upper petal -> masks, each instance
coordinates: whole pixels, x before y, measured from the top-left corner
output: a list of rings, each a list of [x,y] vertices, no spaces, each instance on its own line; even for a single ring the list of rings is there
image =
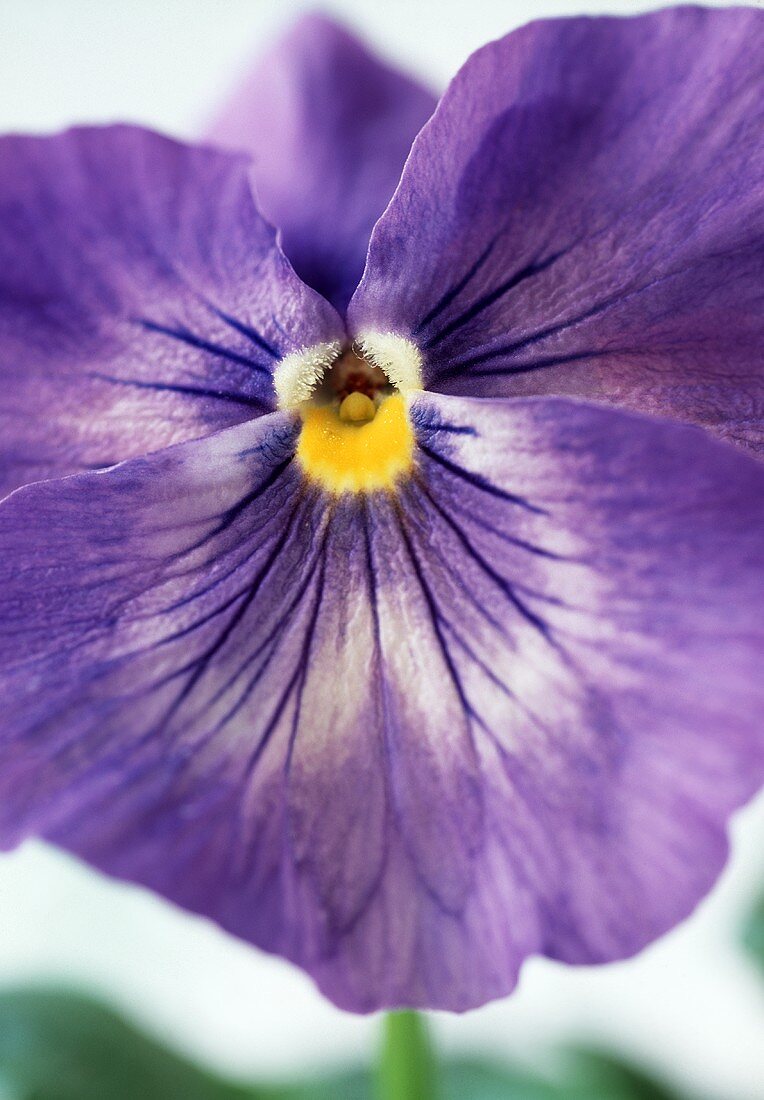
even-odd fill
[[[387,327],[413,336],[423,347],[428,388],[468,395],[573,394],[700,423],[744,447],[764,446],[764,99],[764,11],[741,8],[726,11],[677,8],[628,19],[573,19],[534,23],[475,53],[451,84],[432,119],[417,141],[395,197],[374,232],[364,279],[349,310],[354,329]]]
[[[436,99],[428,90],[371,54],[361,42],[333,20],[316,14],[301,19],[288,35],[275,46],[232,99],[210,130],[212,139],[233,149],[249,149],[255,157],[254,179],[259,203],[267,216],[281,230],[284,249],[301,277],[343,311],[361,276],[372,227],[392,195],[413,140],[435,108]]]
[[[271,369],[281,353],[342,333],[336,313],[297,278],[275,243],[274,232],[253,207],[245,158],[181,144],[135,127],[73,129],[53,137],[3,137],[0,148],[0,494],[31,480],[102,466],[266,412],[275,406]]]

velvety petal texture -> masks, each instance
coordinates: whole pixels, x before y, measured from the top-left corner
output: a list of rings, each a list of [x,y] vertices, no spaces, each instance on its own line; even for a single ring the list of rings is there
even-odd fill
[[[457,75],[412,151],[397,193],[374,232],[366,272],[348,314],[355,329],[388,327],[414,338],[423,348],[427,388],[473,396],[573,394],[702,424],[733,443],[760,451],[764,444],[764,16],[759,7],[724,10],[674,8],[634,18],[554,20],[531,24],[478,51]]]
[[[535,951],[578,963],[630,955],[690,912],[724,864],[726,816],[759,786],[764,768],[761,676],[764,467],[695,429],[554,398],[488,402],[423,394],[411,406],[418,444],[415,474],[396,493],[329,498],[305,479],[293,458],[298,420],[281,412],[100,472],[25,487],[0,505],[0,689],[4,711],[0,750],[0,835],[7,846],[37,832],[117,875],[141,882],[306,968],[337,1003],[358,1011],[399,1004],[464,1009],[511,990],[523,957]]]
[[[303,18],[269,53],[222,112],[210,130],[211,139],[230,148],[251,150],[255,160],[254,177],[259,206],[280,230],[283,248],[300,276],[339,308],[344,310],[361,276],[372,228],[393,194],[414,138],[435,109],[436,99],[430,91],[374,56],[353,35],[329,18],[315,14]]]
[[[342,334],[342,324],[332,308],[298,280],[275,242],[274,232],[253,207],[246,159],[200,147],[190,147],[132,126],[75,129],[54,137],[13,136],[0,138],[0,495],[29,481],[103,466],[270,411],[274,406],[272,367],[283,353]]]

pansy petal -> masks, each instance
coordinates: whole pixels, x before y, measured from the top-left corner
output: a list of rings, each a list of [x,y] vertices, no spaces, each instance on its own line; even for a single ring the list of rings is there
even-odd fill
[[[245,158],[178,143],[136,127],[75,129],[53,137],[3,137],[0,146],[0,494],[26,482],[102,466],[270,411],[274,405],[272,369],[281,353],[336,336],[342,327],[333,309],[299,281],[280,252],[271,229],[254,208]]]
[[[756,461],[709,440],[700,431],[561,399],[479,401],[427,395],[413,405],[420,447],[420,476],[403,496],[401,513],[418,551],[442,644],[471,722],[485,780],[486,844],[476,868],[470,913],[494,954],[470,959],[476,973],[498,993],[498,973],[511,971],[511,951],[494,947],[516,930],[505,925],[501,906],[520,896],[535,914],[513,951],[537,950],[570,962],[600,961],[629,955],[687,915],[713,882],[726,857],[724,826],[728,814],[757,790],[764,778],[763,684],[758,673],[764,648],[760,609],[764,595],[764,472]]]
[[[298,421],[282,412],[100,472],[25,487],[0,504],[0,842],[9,845],[37,832],[112,873],[144,884],[306,968],[337,1003],[358,1010],[400,1004],[463,1009],[510,991],[524,956],[538,951],[570,961],[600,961],[629,955],[686,915],[710,886],[725,860],[725,820],[760,784],[764,770],[761,685],[764,474],[760,464],[690,428],[558,398],[486,402],[422,394],[411,406],[418,443],[417,472],[394,493],[330,498],[304,478],[293,458]]]
[[[329,504],[296,473],[293,455],[299,419],[278,413],[104,471],[26,486],[0,504],[2,579],[16,578],[0,599],[0,689],[4,714],[0,745],[0,842],[11,845],[31,830],[62,844],[111,872],[142,882],[259,944],[310,965],[330,952],[372,897],[385,859],[388,812],[378,697],[367,692],[373,633],[366,544],[340,515],[331,525]]]
[[[298,420],[279,413],[97,473],[28,485],[0,504],[0,689],[4,716],[0,746],[0,843],[11,846],[31,831],[63,845],[110,872],[146,884],[185,906],[214,917],[235,933],[302,963],[339,999],[363,1007],[406,996],[388,955],[396,921],[403,917],[398,948],[410,972],[419,950],[419,893],[455,913],[465,903],[482,826],[482,798],[476,756],[453,690],[446,684],[436,707],[426,696],[428,678],[445,674],[442,654],[398,645],[398,631],[428,630],[426,601],[377,591],[378,557],[391,551],[403,583],[412,576],[393,512],[354,497],[336,503],[306,483],[292,461]],[[381,884],[402,868],[409,881],[409,909],[385,914],[376,902]],[[343,944],[360,925],[366,945],[370,920],[381,933],[360,972]],[[388,692],[388,664],[399,679]]]
[[[414,148],[395,197],[374,231],[365,277],[348,313],[355,330],[387,328],[413,337],[423,348],[427,388],[471,396],[576,395],[702,424],[734,443],[756,449],[764,447],[764,71],[764,11],[741,7],[732,10],[672,9],[633,18],[571,19],[534,23],[475,53],[454,80]]]
[[[260,207],[281,231],[283,246],[299,275],[339,308],[344,309],[361,276],[371,230],[393,193],[412,142],[435,108],[436,100],[431,92],[371,54],[362,43],[332,19],[314,14],[303,18],[271,51],[228,104],[210,130],[212,139],[230,148],[250,150],[255,158],[254,178]]]

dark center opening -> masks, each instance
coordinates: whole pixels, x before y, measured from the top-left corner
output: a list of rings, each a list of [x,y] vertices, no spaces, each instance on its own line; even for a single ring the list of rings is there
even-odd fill
[[[352,393],[361,393],[377,404],[385,397],[395,390],[382,370],[363,359],[351,348],[347,348],[326,372],[316,394],[319,403],[339,404]]]

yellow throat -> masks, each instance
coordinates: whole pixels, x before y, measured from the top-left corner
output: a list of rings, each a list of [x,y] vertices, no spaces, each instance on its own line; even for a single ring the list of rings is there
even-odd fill
[[[364,492],[393,488],[399,478],[410,470],[413,462],[414,438],[403,396],[398,392],[382,398],[378,405],[361,393],[350,393],[340,404],[306,405],[301,409],[303,424],[297,450],[297,457],[306,475],[331,493]]]

